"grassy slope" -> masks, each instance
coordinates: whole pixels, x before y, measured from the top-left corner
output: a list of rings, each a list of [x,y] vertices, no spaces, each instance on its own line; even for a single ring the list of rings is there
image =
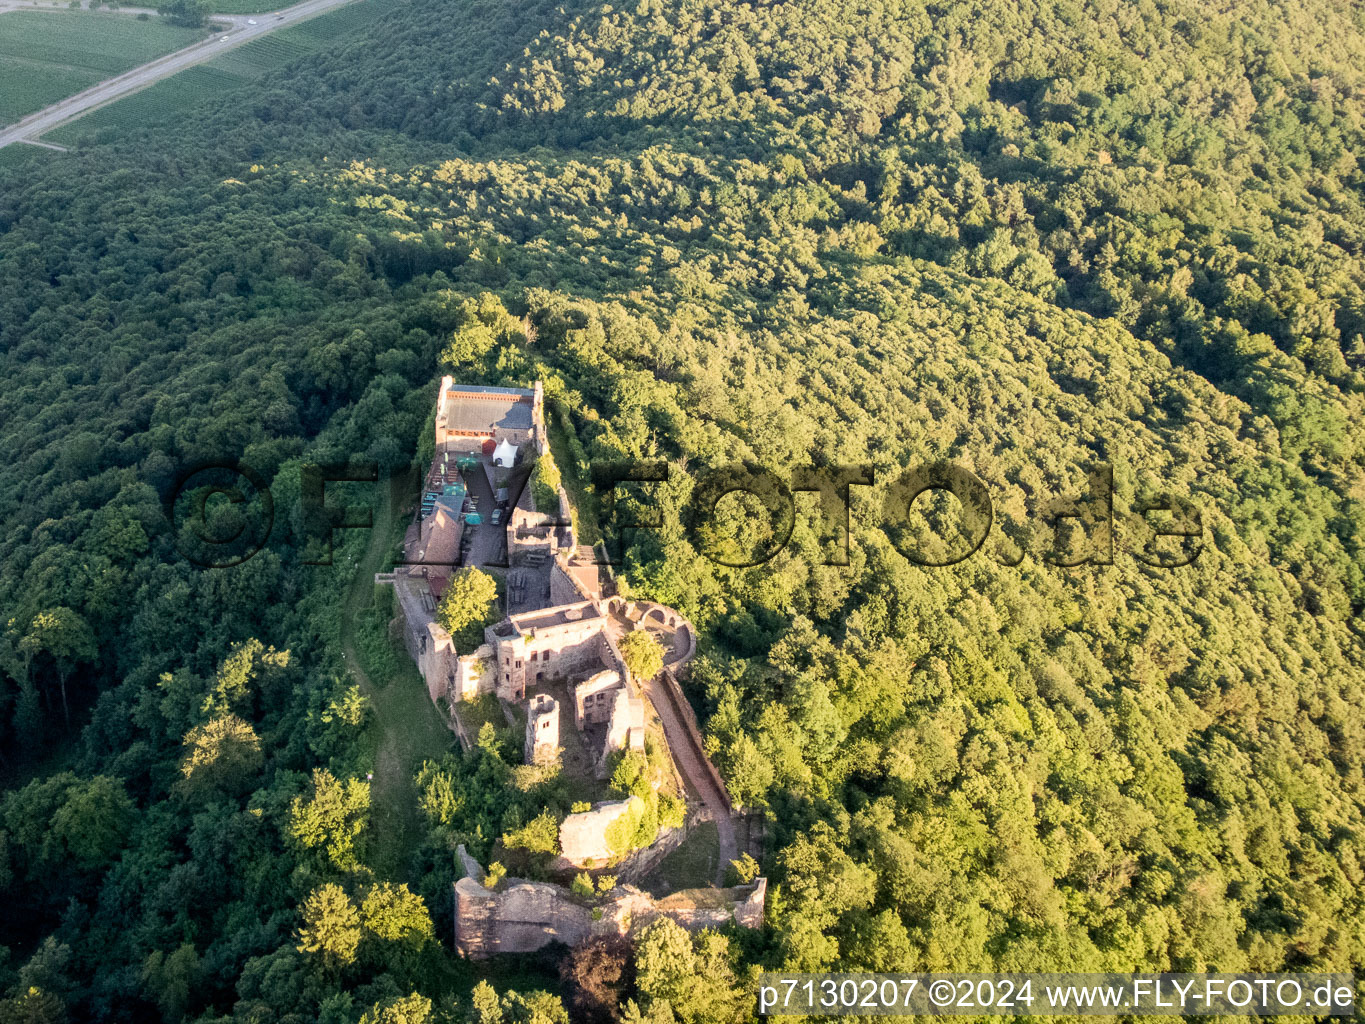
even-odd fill
[[[377,598],[372,576],[386,564],[395,536],[404,525],[392,506],[388,487],[379,487],[380,503],[376,511],[370,542],[360,562],[342,614],[341,633],[345,661],[370,702],[374,714],[375,772],[372,788],[374,863],[388,877],[403,877],[421,834],[413,775],[424,759],[438,757],[450,749],[456,737],[445,725],[426,692],[425,685],[405,651],[396,651],[381,663],[392,667],[385,677],[370,677],[355,646],[355,623]]]

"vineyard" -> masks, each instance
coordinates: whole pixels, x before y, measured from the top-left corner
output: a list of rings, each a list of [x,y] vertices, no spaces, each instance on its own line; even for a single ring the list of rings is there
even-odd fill
[[[381,0],[362,0],[249,42],[206,63],[191,67],[146,89],[94,111],[45,135],[46,140],[70,146],[85,141],[103,141],[103,137],[185,113],[202,101],[212,99],[221,103],[228,95],[340,39],[392,9],[392,4]]]
[[[189,45],[204,35],[203,31],[172,26],[157,19],[142,21],[127,15],[82,11],[45,11],[15,10],[0,16],[0,124],[9,124],[34,111],[155,58]]]

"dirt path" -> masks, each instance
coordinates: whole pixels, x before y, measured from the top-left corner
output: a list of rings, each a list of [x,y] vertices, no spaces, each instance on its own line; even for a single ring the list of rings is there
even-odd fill
[[[30,143],[62,124],[141,89],[191,66],[208,61],[240,45],[286,26],[300,22],[353,1],[349,0],[306,0],[277,13],[257,15],[212,15],[213,20],[231,22],[231,29],[154,60],[94,86],[25,117],[11,126],[0,128],[0,148],[19,142]],[[29,9],[30,5],[6,6],[2,9]],[[246,24],[250,20],[258,21],[256,25]]]
[[[724,795],[717,787],[705,765],[705,753],[698,748],[684,722],[682,710],[676,707],[669,690],[657,678],[646,687],[646,694],[658,714],[675,763],[704,806],[710,817],[717,825],[719,841],[719,852],[715,882],[716,886],[723,886],[726,867],[739,856],[733,818]]]
[[[402,848],[388,841],[389,837],[403,835],[416,824],[415,807],[415,792],[409,772],[405,770],[393,731],[380,720],[381,739],[376,751],[371,803],[372,833],[378,836],[378,865],[390,876],[403,872],[396,852]],[[346,666],[373,708],[377,707],[375,696],[377,691],[368,675],[361,666],[350,639],[343,626],[343,656]]]

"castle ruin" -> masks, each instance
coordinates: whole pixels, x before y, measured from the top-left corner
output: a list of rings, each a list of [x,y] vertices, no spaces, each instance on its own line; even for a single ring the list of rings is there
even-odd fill
[[[579,549],[567,512],[568,496],[560,486],[556,509],[539,509],[528,481],[534,460],[550,457],[541,382],[528,389],[457,385],[447,375],[439,386],[435,419],[435,456],[425,481],[421,509],[404,542],[404,565],[375,579],[395,585],[407,648],[420,670],[432,699],[450,706],[489,693],[525,712],[524,756],[528,763],[552,759],[560,744],[562,703],[544,691],[552,684],[565,685],[574,723],[594,757],[594,770],[604,777],[612,752],[643,749],[647,717],[639,680],[632,679],[620,655],[616,640],[631,629],[653,628],[684,661],[692,649],[691,626],[669,608],[646,622],[623,615],[624,603],[604,593],[593,552]],[[481,566],[504,575],[509,615],[484,631],[483,643],[471,650],[457,650],[450,634],[436,620],[435,610],[454,571],[465,565]]]
[[[525,389],[457,385],[447,375],[437,391],[434,458],[424,481],[420,507],[405,537],[402,564],[375,580],[394,585],[405,644],[428,689],[467,749],[473,740],[459,718],[460,703],[493,694],[510,722],[524,722],[522,754],[527,764],[547,763],[559,757],[570,728],[581,738],[574,757],[600,779],[606,777],[614,751],[644,751],[646,730],[664,700],[668,713],[659,718],[668,741],[688,745],[683,764],[695,791],[710,794],[697,811],[727,829],[730,811],[729,795],[703,750],[700,735],[674,676],[696,652],[693,627],[678,611],[652,602],[616,597],[609,572],[602,576],[595,552],[578,545],[570,519],[568,495],[560,485],[551,508],[539,508],[530,482],[537,459],[552,458],[544,418],[542,384]],[[577,943],[597,934],[622,934],[663,913],[691,929],[734,922],[760,928],[767,882],[734,890],[699,890],[656,900],[630,886],[618,886],[593,909],[560,886],[509,879],[495,889],[484,888],[482,870],[460,849],[466,875],[455,884],[457,946],[469,956],[533,950],[553,941]],[[504,579],[506,616],[484,629],[481,644],[460,650],[435,613],[454,572],[465,566],[480,567]],[[630,798],[574,812],[560,824],[560,865],[566,868],[612,863],[622,840],[609,830],[626,815],[639,815]],[[621,657],[619,640],[633,630],[649,630],[665,649],[664,670],[655,680],[635,679]]]
[[[658,917],[668,917],[690,931],[734,925],[755,929],[763,926],[767,883],[762,877],[747,885],[724,889],[683,890],[658,899],[631,885],[618,885],[603,896],[590,900],[579,897],[560,885],[512,878],[503,879],[493,888],[485,887],[483,869],[460,845],[457,855],[464,876],[455,882],[454,940],[456,948],[464,955],[478,960],[499,953],[527,953],[557,941],[572,946],[603,935],[631,936]]]

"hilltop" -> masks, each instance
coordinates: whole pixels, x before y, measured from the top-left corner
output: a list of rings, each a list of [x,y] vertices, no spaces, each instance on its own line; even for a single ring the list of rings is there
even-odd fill
[[[355,961],[324,978],[294,934],[321,886],[361,903],[380,880],[425,894],[434,936],[446,942],[455,845],[528,827],[539,781],[502,803],[516,749],[490,742],[418,777],[425,840],[393,877],[370,880],[364,847],[306,846],[297,817],[321,794],[363,819],[314,769],[360,784],[369,767],[364,725],[347,724],[331,607],[340,574],[302,564],[293,533],[300,462],[366,459],[386,470],[424,464],[431,389],[442,374],[497,387],[541,380],[569,493],[593,496],[592,463],[661,459],[671,473],[643,502],[663,525],[625,540],[618,575],[629,595],[678,608],[700,634],[688,690],[734,799],[767,817],[768,932],[668,947],[714,985],[692,996],[644,953],[606,1000],[683,1020],[744,1019],[747,970],[1361,970],[1363,921],[1362,403],[1365,385],[1362,20],[1342,5],[1019,3],[830,5],[826,2],[519,6],[410,0],[345,47],[313,54],[268,79],[250,102],[205,105],[202,116],[0,173],[0,348],[4,356],[0,621],[12,622],[1,665],[16,788],[0,807],[11,869],[0,877],[27,923],[0,934],[22,967],[50,934],[72,959],[42,985],[79,1010],[131,1013],[162,990],[171,956],[191,980],[168,1014],[314,1015],[343,990],[360,1010],[414,991],[435,999],[473,986],[424,941],[410,957],[367,937]],[[698,549],[727,532],[765,543],[758,508],[735,499],[698,519],[692,490],[708,468],[746,459],[776,471],[865,464],[880,484],[853,494],[848,565],[831,565],[844,537],[801,496],[789,545],[761,566],[728,568]],[[204,573],[178,559],[159,501],[184,463],[242,457],[273,482],[278,527],[267,550],[232,573]],[[904,469],[939,460],[969,468],[991,493],[996,521],[980,552],[950,568],[915,567],[896,548],[957,516],[947,499],[908,524],[883,511],[884,487]],[[253,637],[292,654],[288,666],[259,663],[260,687],[217,702],[271,744],[213,801],[174,785],[233,644]],[[1114,564],[1059,565],[1096,551],[1077,538],[1052,548],[1047,502],[1086,493],[1095,466],[1114,467]],[[127,803],[81,850],[83,869],[53,880],[54,848],[23,822],[70,823],[90,778],[110,778]],[[1172,569],[1145,563],[1137,511],[1165,493],[1198,510],[1198,559]],[[93,643],[60,642],[38,616],[54,607],[78,614]],[[46,742],[65,737],[60,763],[39,760]]]

